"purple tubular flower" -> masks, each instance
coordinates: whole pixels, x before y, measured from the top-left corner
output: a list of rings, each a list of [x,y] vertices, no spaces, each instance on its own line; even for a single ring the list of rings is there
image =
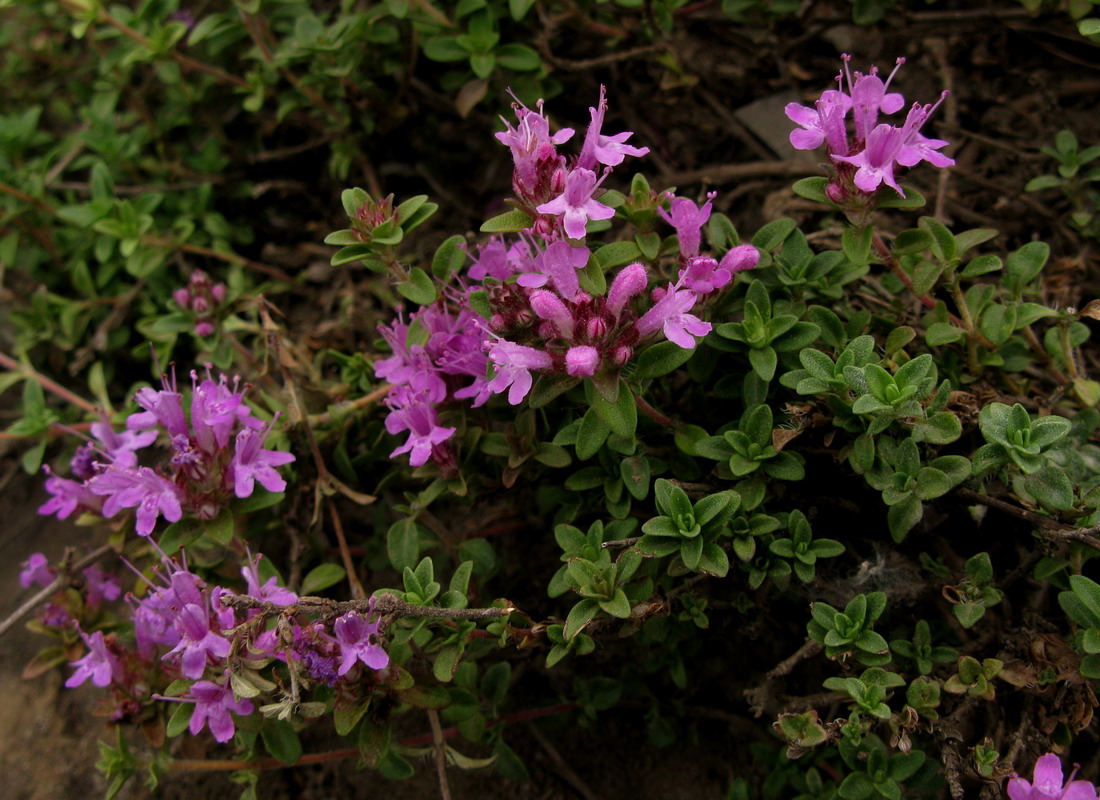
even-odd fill
[[[94,684],[101,688],[108,686],[114,680],[122,678],[122,670],[115,655],[109,650],[102,631],[97,631],[90,636],[81,631],[81,636],[88,648],[88,652],[83,658],[71,663],[77,670],[64,682],[67,689],[82,685],[89,677]]]
[[[192,604],[187,604],[179,612],[173,623],[181,639],[174,649],[165,654],[164,659],[180,654],[183,675],[191,680],[201,678],[205,670],[208,658],[223,659],[228,656],[231,646],[229,641],[210,629],[211,619],[205,608]]]
[[[90,429],[92,434],[100,443],[114,465],[124,469],[136,466],[138,462],[136,451],[145,447],[154,442],[159,434],[156,430],[148,430],[140,433],[129,430],[116,432],[107,421],[103,420],[92,424]]]
[[[697,345],[694,336],[703,336],[710,332],[712,324],[702,321],[687,312],[693,307],[698,297],[695,292],[686,289],[677,290],[670,284],[668,289],[658,302],[638,321],[636,328],[639,335],[643,337],[662,328],[666,338],[685,349],[692,349]]]
[[[581,239],[585,237],[585,225],[589,219],[598,220],[609,219],[615,215],[615,210],[598,202],[591,197],[603,178],[597,178],[596,173],[589,169],[575,168],[566,175],[564,191],[559,196],[548,202],[537,206],[538,213],[563,217],[563,229],[570,238]]]
[[[887,93],[889,85],[899,69],[905,62],[905,58],[898,58],[894,69],[884,83],[877,75],[877,68],[873,67],[867,76],[856,72],[854,82],[849,68],[850,56],[845,53],[842,57],[844,64],[844,72],[847,77],[855,124],[856,140],[865,142],[876,124],[879,111],[890,115],[904,107],[904,98],[899,93]]]
[[[530,288],[542,287],[550,280],[560,295],[567,300],[573,300],[579,291],[579,281],[576,270],[583,268],[588,263],[590,252],[587,247],[574,247],[564,240],[551,243],[535,260],[536,267],[540,271],[521,274],[517,280],[520,285]]]
[[[793,147],[802,150],[814,150],[824,142],[832,155],[848,155],[847,133],[845,129],[844,120],[853,103],[847,94],[837,90],[825,90],[813,109],[794,103],[788,104],[785,108],[785,115],[802,128],[791,132],[789,139]]]
[[[336,620],[333,627],[335,640],[340,645],[341,659],[337,673],[338,677],[347,674],[356,663],[360,661],[373,670],[385,669],[389,664],[389,656],[378,642],[379,619],[369,623],[360,613],[349,612]]]
[[[287,452],[262,449],[262,445],[275,421],[260,431],[247,428],[239,431],[236,437],[234,454],[230,463],[234,492],[238,498],[250,497],[254,489],[254,481],[258,481],[269,491],[275,493],[283,491],[286,487],[286,482],[273,468],[295,461],[295,456]]]
[[[723,287],[729,283],[732,278],[730,270],[720,267],[718,261],[708,256],[693,256],[680,272],[677,285],[691,290],[699,294],[707,294]]]
[[[605,308],[610,314],[617,318],[632,298],[645,290],[648,284],[648,277],[645,267],[639,263],[634,263],[623,268],[613,280],[607,294]]]
[[[552,360],[549,354],[531,347],[516,344],[499,338],[490,345],[489,358],[497,369],[497,375],[489,383],[488,387],[491,393],[498,394],[508,389],[508,402],[512,405],[518,405],[528,393],[533,383],[530,370],[548,370],[552,368]]]
[[[946,141],[924,137],[919,131],[931,115],[949,93],[945,90],[936,104],[922,106],[916,103],[911,108],[902,129],[904,141],[896,160],[901,166],[911,167],[922,161],[941,168],[953,165],[956,161],[937,151],[948,144]]]
[[[20,584],[24,589],[29,588],[33,585],[46,586],[51,585],[56,572],[51,568],[45,555],[41,553],[33,553],[27,560],[21,564],[22,568],[19,577]]]
[[[198,446],[207,453],[212,454],[225,449],[228,445],[233,430],[239,421],[246,429],[258,430],[264,428],[264,423],[253,416],[250,408],[243,402],[244,392],[230,391],[227,378],[223,375],[218,383],[209,378],[199,383],[196,373],[192,371],[193,389],[191,408],[191,423]]]
[[[53,496],[38,508],[38,513],[45,515],[55,514],[60,519],[65,519],[72,515],[78,508],[90,510],[99,514],[103,501],[84,484],[57,476],[48,466],[44,465],[43,470],[48,476],[45,482],[45,489]]]
[[[596,348],[585,345],[570,348],[566,353],[565,360],[567,374],[576,377],[590,377],[595,374],[600,365],[600,355]]]
[[[541,98],[536,105],[537,110],[533,111],[517,103],[513,107],[519,122],[515,129],[504,119],[507,130],[495,134],[496,138],[510,148],[515,165],[513,181],[517,194],[530,196],[538,192],[540,181],[554,162],[559,160],[554,147],[569,140],[574,134],[573,129],[565,128],[551,136],[549,132],[549,122],[542,113],[543,102]]]
[[[299,596],[288,588],[279,585],[276,576],[271,576],[261,585],[258,569],[259,561],[264,556],[257,554],[256,558],[250,558],[247,565],[241,568],[241,574],[245,578],[249,595],[279,605],[286,605],[296,602]]]
[[[1037,760],[1034,769],[1032,782],[1017,776],[1010,778],[1006,788],[1010,800],[1098,800],[1097,788],[1089,781],[1073,781],[1076,770],[1071,775],[1068,783],[1064,786],[1062,767],[1058,756],[1053,753],[1048,753]]]
[[[573,339],[574,329],[574,320],[572,314],[559,297],[551,292],[543,290],[537,290],[531,294],[530,299],[531,308],[539,317],[552,323],[559,337],[568,340]]]
[[[112,467],[90,479],[87,485],[93,494],[107,497],[102,506],[104,517],[111,517],[124,508],[136,507],[137,533],[142,536],[150,535],[155,525],[157,517],[162,515],[169,522],[179,521],[182,517],[181,499],[183,494],[178,487],[148,467],[139,467],[135,469],[122,470]]]
[[[208,727],[215,740],[222,744],[231,740],[235,732],[235,725],[229,712],[244,716],[251,714],[253,710],[253,703],[247,699],[237,700],[226,686],[206,680],[200,680],[191,686],[188,695],[196,704],[189,723],[189,730],[192,735],[197,735],[204,727]]]
[[[846,162],[858,168],[853,182],[861,190],[868,193],[876,191],[881,184],[885,183],[904,197],[904,191],[897,183],[894,176],[894,169],[897,157],[905,142],[905,135],[902,130],[888,124],[883,123],[874,128],[867,138],[865,150],[853,156],[834,156],[836,160]]]
[[[395,435],[407,431],[409,435],[403,444],[390,453],[391,459],[406,452],[410,454],[410,466],[421,466],[431,458],[433,448],[449,439],[457,429],[453,427],[445,428],[438,425],[438,418],[436,410],[424,393],[419,393],[402,386],[391,391],[385,400],[391,411],[384,422],[388,432]]]
[[[760,258],[760,251],[754,246],[750,244],[744,244],[730,249],[723,257],[719,263],[719,267],[730,271],[731,275],[735,275],[740,272],[755,268]]]
[[[92,565],[82,571],[85,581],[87,604],[93,608],[98,608],[104,600],[109,601],[117,600],[121,593],[121,586],[118,581],[113,575],[106,573],[97,565]]]
[[[158,391],[148,387],[138,390],[134,400],[146,411],[133,414],[127,419],[126,426],[131,431],[142,431],[155,427],[158,423],[168,432],[169,436],[187,436],[189,432],[182,405],[182,396],[177,390],[174,374],[171,379],[166,374],[162,378],[162,390]]]
[[[594,169],[597,163],[609,166],[616,166],[622,163],[627,155],[638,157],[646,155],[649,151],[648,147],[638,148],[624,143],[633,135],[633,132],[625,132],[611,136],[604,136],[601,129],[607,109],[606,90],[601,84],[599,101],[596,108],[590,108],[591,120],[576,166],[587,169]]]
[[[717,193],[713,192],[707,194],[707,201],[700,207],[688,198],[674,197],[671,202],[671,211],[666,211],[662,206],[657,209],[662,218],[676,229],[681,255],[685,258],[691,258],[699,253],[702,227],[708,222],[712,209],[712,202]]]

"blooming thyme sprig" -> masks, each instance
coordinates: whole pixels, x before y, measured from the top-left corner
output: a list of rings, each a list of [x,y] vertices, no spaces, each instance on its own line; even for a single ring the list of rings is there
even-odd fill
[[[540,101],[533,110],[516,104],[517,124],[496,136],[511,149],[515,165],[513,188],[531,223],[512,238],[497,236],[467,251],[471,261],[458,291],[444,291],[434,303],[378,329],[394,355],[375,362],[375,375],[396,385],[388,397],[387,431],[408,436],[390,455],[409,454],[413,467],[433,461],[446,473],[455,464],[450,442],[457,428],[442,423],[447,402],[468,399],[476,409],[496,394],[506,394],[508,404],[517,405],[529,395],[537,375],[559,376],[565,381],[591,380],[601,392],[617,393],[620,373],[639,348],[663,337],[688,350],[711,326],[691,311],[729,285],[738,272],[755,267],[760,255],[750,244],[733,247],[720,260],[701,251],[702,228],[710,218],[714,192],[700,208],[691,199],[667,196],[668,210],[660,207],[660,215],[676,229],[681,249],[674,281],[653,290],[648,306],[638,301],[650,286],[651,268],[639,262],[620,268],[603,297],[581,287],[581,272],[593,268],[594,254],[584,240],[588,220],[610,219],[616,212],[594,194],[611,169],[630,156],[644,156],[649,150],[627,144],[631,132],[606,136],[602,130],[608,102],[602,89],[579,155],[571,160],[556,150],[574,135],[570,128],[552,135]],[[476,292],[483,299],[476,314],[471,303]]]
[[[854,216],[864,215],[883,186],[888,186],[905,198],[906,192],[897,182],[895,171],[900,167],[912,167],[923,161],[940,168],[954,165],[954,160],[940,152],[948,141],[925,137],[920,131],[949,93],[945,90],[934,104],[913,103],[902,126],[879,122],[879,114],[894,114],[905,106],[902,94],[888,91],[894,77],[906,60],[900,57],[891,73],[884,82],[874,66],[867,75],[849,69],[850,55],[843,54],[843,71],[836,78],[838,89],[824,91],[812,108],[795,103],[787,104],[785,114],[800,127],[790,134],[790,142],[796,149],[813,150],[825,143],[834,174],[825,188],[825,196]],[[846,121],[851,114],[851,131]]]
[[[274,426],[255,417],[236,378],[231,386],[225,375],[218,380],[193,373],[189,414],[184,411],[183,397],[173,377],[164,376],[161,389],[143,388],[134,397],[142,410],[128,416],[125,430],[117,433],[104,421],[91,426],[96,443],[82,447],[73,461],[73,472],[82,482],[57,477],[46,466],[46,489],[53,497],[39,508],[39,513],[67,517],[79,509],[112,518],[126,509],[135,508],[136,532],[149,537],[159,517],[174,523],[188,513],[203,521],[215,518],[233,499],[250,497],[257,481],[270,492],[282,492],[287,484],[275,469],[296,460],[292,454],[262,447]],[[142,456],[158,438],[167,441],[170,455],[153,466],[139,464],[139,450]]]

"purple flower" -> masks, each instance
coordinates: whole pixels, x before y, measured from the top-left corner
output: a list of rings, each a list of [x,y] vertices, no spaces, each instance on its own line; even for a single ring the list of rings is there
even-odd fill
[[[613,280],[607,294],[605,308],[613,317],[618,318],[631,299],[645,290],[648,284],[648,277],[645,267],[639,263],[634,263],[623,268]]]
[[[173,623],[180,636],[180,642],[162,658],[168,659],[180,653],[183,675],[191,680],[201,678],[205,670],[208,658],[223,659],[229,654],[231,645],[227,639],[210,629],[211,619],[205,608],[194,604],[187,604],[179,612]]]
[[[691,200],[683,197],[674,197],[671,202],[671,211],[666,211],[662,206],[657,209],[662,218],[676,229],[681,255],[685,258],[696,256],[699,252],[702,227],[708,222],[712,209],[712,201],[717,193],[712,192],[707,194],[707,202],[700,207]]]
[[[585,235],[585,225],[589,219],[598,220],[609,219],[615,215],[615,210],[598,202],[591,197],[603,178],[597,179],[596,173],[589,169],[575,168],[566,175],[564,191],[551,201],[539,205],[536,209],[539,213],[563,217],[563,226],[566,233],[572,239],[582,239]]]
[[[183,494],[178,487],[148,467],[124,470],[112,467],[88,481],[87,486],[94,494],[107,497],[103,504],[103,515],[110,518],[124,508],[136,507],[137,533],[142,536],[150,535],[155,525],[157,517],[161,515],[169,522],[179,521],[182,517],[181,499]]]
[[[933,105],[922,105],[915,103],[911,108],[902,129],[904,140],[896,161],[903,166],[909,167],[914,166],[922,160],[936,167],[942,168],[953,165],[956,161],[937,151],[949,143],[944,140],[926,138],[919,131],[931,115],[949,94],[945,90],[938,101]]]
[[[48,466],[44,465],[43,470],[48,476],[45,482],[45,489],[53,496],[37,509],[38,513],[45,515],[55,514],[60,519],[66,519],[79,508],[85,509],[99,513],[103,501],[94,494],[83,484],[57,476]]]
[[[864,75],[856,71],[854,80],[849,69],[850,55],[846,54],[841,56],[844,63],[844,72],[847,77],[855,125],[855,133],[857,141],[865,141],[875,126],[879,112],[892,114],[904,107],[904,97],[900,94],[886,92],[899,68],[905,63],[905,58],[897,58],[894,69],[884,83],[878,76],[876,67],[872,67],[869,74]]]
[[[103,688],[111,684],[112,680],[121,680],[122,670],[115,655],[109,650],[102,631],[97,631],[90,636],[81,631],[81,636],[88,648],[88,652],[83,658],[71,663],[77,670],[64,682],[67,689],[82,685],[89,677],[96,686]]]
[[[253,703],[247,699],[237,700],[226,686],[206,680],[200,680],[191,686],[188,695],[196,704],[189,723],[189,730],[192,735],[197,735],[204,726],[208,727],[215,740],[222,744],[231,740],[235,732],[235,725],[229,712],[244,716],[251,714],[253,710]]]
[[[785,108],[785,115],[803,129],[792,131],[788,138],[792,146],[801,150],[813,150],[825,142],[832,155],[848,155],[847,135],[844,120],[852,105],[851,98],[840,90],[825,90],[813,109],[794,103],[788,104]]]
[[[601,130],[607,108],[605,93],[605,87],[601,85],[597,108],[590,108],[591,120],[576,166],[586,169],[594,169],[597,163],[612,167],[621,164],[627,155],[638,157],[646,155],[649,151],[648,147],[638,148],[624,143],[633,135],[633,132],[625,132],[610,136],[603,135]]]
[[[85,581],[87,604],[93,608],[99,607],[104,600],[112,601],[118,598],[121,592],[121,585],[113,575],[106,573],[97,565],[92,565],[82,571]]]
[[[507,131],[495,133],[496,138],[510,148],[514,162],[513,187],[520,196],[533,197],[538,195],[551,174],[563,160],[556,152],[556,146],[569,140],[574,134],[573,129],[565,128],[551,136],[549,132],[549,122],[542,112],[543,102],[540,98],[534,111],[516,103],[513,108],[519,121],[515,129],[504,119]]]
[[[658,302],[643,315],[636,325],[637,332],[643,337],[661,328],[668,339],[685,349],[692,349],[697,345],[693,336],[703,336],[711,331],[710,323],[702,321],[687,312],[693,307],[698,297],[692,290],[677,290],[670,284],[668,289]]]
[[[108,421],[104,420],[92,424],[90,428],[92,434],[100,443],[114,465],[124,469],[136,466],[138,462],[136,451],[145,447],[154,442],[159,434],[155,429],[142,432],[127,430],[116,432]]]
[[[1007,794],[1011,800],[1096,800],[1098,795],[1095,786],[1087,781],[1073,781],[1076,770],[1071,775],[1068,783],[1063,788],[1063,773],[1059,757],[1052,753],[1048,753],[1037,760],[1033,774],[1033,783],[1017,776],[1012,777],[1007,783]]]
[[[585,345],[570,348],[567,352],[565,357],[566,373],[575,377],[590,377],[595,374],[600,365],[600,355],[596,348]]]
[[[390,453],[391,458],[409,452],[411,466],[422,466],[430,459],[434,448],[449,439],[457,429],[453,427],[444,428],[438,425],[438,417],[435,408],[424,393],[412,391],[409,387],[401,386],[391,391],[385,401],[391,410],[385,421],[385,426],[388,432],[395,435],[407,431],[409,435],[403,444]]]
[[[182,405],[182,395],[177,391],[175,376],[162,375],[162,390],[158,391],[148,387],[138,390],[134,399],[146,411],[133,414],[127,419],[126,426],[131,431],[143,431],[154,427],[159,424],[168,432],[169,436],[187,436],[189,431]]]
[[[384,669],[389,663],[389,656],[378,642],[379,619],[369,623],[360,613],[349,612],[336,620],[333,627],[335,640],[340,646],[340,664],[336,674],[343,677],[359,660],[372,670]]]
[[[238,421],[247,429],[258,430],[264,428],[264,422],[252,416],[251,408],[243,402],[244,393],[229,389],[227,377],[223,375],[218,383],[208,378],[199,383],[197,373],[192,371],[193,390],[191,408],[191,424],[197,444],[206,453],[213,454],[226,448]]]
[[[274,493],[281,492],[286,489],[286,481],[276,472],[275,468],[295,461],[295,456],[287,452],[262,449],[263,443],[270,431],[274,421],[260,432],[247,428],[238,432],[236,437],[234,454],[230,464],[235,495],[239,498],[249,497],[254,489],[254,481],[258,481],[269,491]]]
[[[552,360],[549,354],[531,347],[516,344],[499,338],[490,345],[489,358],[497,369],[497,375],[488,383],[491,393],[498,394],[509,388],[508,401],[512,406],[520,403],[530,390],[533,383],[530,370],[548,370],[552,368]]]
[[[337,671],[340,648],[336,641],[324,633],[323,623],[316,622],[304,628],[294,624],[292,646],[293,657],[300,662],[311,676],[332,686],[338,681]]]
[[[532,293],[530,297],[531,308],[539,317],[551,323],[555,330],[557,337],[569,340],[573,339],[574,329],[574,320],[572,314],[559,297],[551,292],[543,290],[539,290]]]
[[[50,585],[54,580],[55,572],[49,565],[48,559],[41,553],[33,553],[26,561],[21,563],[22,568],[19,577],[20,584],[24,589],[29,588],[33,585],[46,586]]]
[[[534,259],[536,271],[521,273],[517,280],[520,285],[529,288],[538,288],[546,285],[548,281],[552,281],[555,289],[564,299],[573,300],[579,291],[579,282],[577,271],[588,263],[590,252],[587,247],[574,247],[566,241],[558,241],[552,243]]]
[[[906,141],[902,129],[883,123],[874,128],[867,138],[865,149],[853,156],[834,156],[836,160],[848,163],[858,168],[854,180],[855,185],[861,190],[868,193],[876,191],[881,183],[885,183],[904,197],[904,191],[897,183],[894,177],[894,169],[898,155]]]
[[[277,576],[272,575],[261,585],[258,569],[259,561],[263,556],[258,554],[255,558],[250,558],[246,566],[241,568],[241,574],[245,578],[248,592],[252,597],[280,605],[288,605],[297,601],[298,597],[294,592],[287,588],[278,584]]]

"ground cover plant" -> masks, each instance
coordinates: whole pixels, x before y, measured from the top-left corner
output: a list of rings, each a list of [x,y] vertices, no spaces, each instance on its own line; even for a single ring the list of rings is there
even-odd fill
[[[898,4],[413,2],[64,3],[3,4],[4,80],[24,93],[0,121],[0,276],[5,458],[33,480],[36,510],[87,530],[83,546],[63,551],[45,540],[21,555],[19,600],[0,632],[22,623],[41,638],[24,675],[95,695],[106,796],[152,790],[170,795],[186,772],[216,773],[201,790],[264,797],[320,763],[393,787],[427,773],[443,798],[464,772],[493,774],[499,796],[524,796],[535,752],[571,793],[599,797],[571,767],[589,747],[622,764],[710,759],[713,783],[680,788],[730,798],[1096,798],[1095,680],[1100,678],[1100,589],[1091,560],[1100,548],[1100,391],[1090,330],[1100,313],[1095,272],[1097,150],[1079,104],[1025,110],[979,93],[988,77],[961,68],[965,25],[1004,24],[1007,37],[1051,29],[1095,64],[1086,7],[903,8]],[[747,56],[727,67],[690,42],[755,43],[784,65],[777,79]],[[770,100],[768,120],[732,114],[707,87],[739,70],[740,106]],[[1042,140],[1001,142],[1010,112],[1039,123]],[[728,164],[731,137],[759,160]],[[928,41],[905,45],[905,26],[927,27]],[[982,62],[994,73],[1008,44]]]

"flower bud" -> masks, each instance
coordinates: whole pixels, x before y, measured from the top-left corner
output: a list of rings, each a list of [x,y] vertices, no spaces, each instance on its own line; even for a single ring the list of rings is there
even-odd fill
[[[589,377],[595,374],[599,367],[600,361],[599,352],[593,347],[584,345],[570,348],[565,357],[566,370],[569,375],[576,377]]]

